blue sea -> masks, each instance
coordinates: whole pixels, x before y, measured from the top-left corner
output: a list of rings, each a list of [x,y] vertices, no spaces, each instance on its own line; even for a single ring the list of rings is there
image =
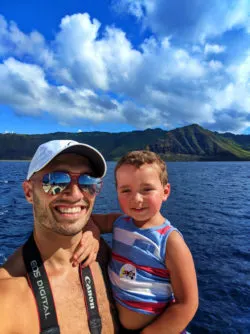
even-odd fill
[[[168,164],[169,177],[171,185],[171,196],[162,208],[162,212],[182,233],[193,254],[197,272],[200,298],[199,310],[188,328],[191,333],[250,333],[250,199],[250,162],[173,162]],[[32,206],[25,201],[22,190],[21,183],[25,178],[29,162],[11,162],[1,161],[0,166],[0,263],[4,262],[13,251],[24,242],[32,229]],[[108,162],[108,173],[104,180],[104,187],[96,202],[95,211],[100,212],[119,211],[119,206],[117,201],[113,177],[114,162]],[[110,236],[106,236],[109,241]]]

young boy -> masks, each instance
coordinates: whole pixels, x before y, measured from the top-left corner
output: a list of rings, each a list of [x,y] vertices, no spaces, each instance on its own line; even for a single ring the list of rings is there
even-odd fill
[[[115,172],[116,185],[119,203],[124,215],[116,214],[93,214],[92,218],[102,233],[113,232],[112,258],[109,268],[109,275],[121,322],[124,327],[135,333],[181,333],[192,319],[198,307],[198,293],[195,269],[191,254],[179,231],[171,225],[169,221],[160,214],[161,204],[170,196],[170,187],[165,162],[155,153],[148,151],[133,151],[121,158],[116,165]]]

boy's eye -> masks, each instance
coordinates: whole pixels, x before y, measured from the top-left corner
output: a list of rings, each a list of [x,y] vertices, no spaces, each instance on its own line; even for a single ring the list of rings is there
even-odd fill
[[[144,187],[143,192],[149,192],[154,190],[154,189],[150,187],[151,188],[147,187],[149,188],[145,188]]]
[[[126,193],[130,192],[130,189],[123,189],[119,191],[122,193]]]

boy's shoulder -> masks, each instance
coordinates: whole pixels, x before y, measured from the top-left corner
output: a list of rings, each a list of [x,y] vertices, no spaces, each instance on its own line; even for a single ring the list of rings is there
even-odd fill
[[[120,224],[125,223],[132,222],[132,218],[130,216],[124,214],[120,215],[115,221],[114,224]]]
[[[167,235],[173,231],[175,230],[178,231],[178,230],[175,226],[174,227],[168,219],[164,217],[164,222],[160,225],[159,225],[153,229],[157,230],[156,231],[162,235]]]

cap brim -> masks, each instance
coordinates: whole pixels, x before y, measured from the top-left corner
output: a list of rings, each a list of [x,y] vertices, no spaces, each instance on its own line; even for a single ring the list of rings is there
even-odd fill
[[[103,156],[96,150],[92,147],[84,144],[77,144],[69,147],[63,150],[59,153],[56,155],[66,153],[73,153],[84,156],[84,157],[88,158],[93,168],[95,173],[95,177],[97,177],[101,178],[105,176],[106,172],[106,163]]]

